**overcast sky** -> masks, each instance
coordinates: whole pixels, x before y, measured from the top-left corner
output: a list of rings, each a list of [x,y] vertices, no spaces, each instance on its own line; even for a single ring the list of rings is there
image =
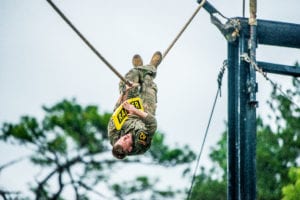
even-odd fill
[[[7,122],[18,122],[21,115],[31,115],[41,119],[44,114],[41,108],[42,104],[50,106],[62,100],[76,98],[79,103],[83,105],[95,104],[100,107],[100,112],[107,111],[111,112],[118,97],[118,79],[93,53],[53,10],[45,0],[0,0],[0,123]],[[223,60],[227,58],[227,42],[215,26],[211,24],[209,16],[205,10],[201,10],[159,67],[156,82],[158,86],[158,104],[157,111],[158,129],[165,133],[168,144],[190,145],[192,149],[198,152],[201,144],[217,87],[216,79]],[[88,0],[84,1],[74,0],[68,0],[60,1],[56,0],[55,3],[96,48],[121,74],[125,74],[132,67],[131,62],[132,56],[137,53],[141,55],[146,65],[153,54],[157,50],[164,52],[174,38],[198,6],[195,0],[154,0],[150,1],[142,0]],[[258,18],[293,23],[300,23],[299,0],[274,1],[270,0],[258,1]],[[209,147],[215,143],[225,129],[224,123],[227,119],[227,79],[225,74],[222,90],[222,98],[219,99],[206,143],[204,155],[209,152]],[[257,60],[289,65],[293,65],[296,60],[300,61],[300,49],[293,49],[263,46],[259,46],[257,50]],[[242,16],[242,0],[210,0],[211,4],[228,17]],[[257,74],[259,87],[257,98],[259,102],[258,114],[269,112],[265,102],[270,92],[270,84]],[[0,143],[0,165],[16,157],[21,153]],[[289,79],[279,76],[269,75],[275,82],[286,84]],[[5,186],[8,180],[1,173],[0,180],[0,187]],[[249,17],[247,4],[245,15]]]

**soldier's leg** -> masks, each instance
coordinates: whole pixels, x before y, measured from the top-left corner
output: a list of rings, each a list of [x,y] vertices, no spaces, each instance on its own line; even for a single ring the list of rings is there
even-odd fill
[[[162,60],[162,56],[161,52],[158,51],[154,53],[151,59],[150,64],[151,65],[153,65],[157,68],[159,64],[160,64]]]
[[[157,86],[153,81],[153,77],[152,77],[149,75],[148,75],[144,77],[144,78],[142,86],[141,97],[143,99],[143,103],[145,111],[150,113],[153,115],[155,115],[157,104]]]
[[[143,65],[143,61],[140,55],[136,54],[137,55],[134,55],[132,59],[132,63],[134,67],[142,66]]]
[[[138,83],[140,82],[140,77],[139,70],[135,67],[141,66],[143,63],[142,58],[138,55],[137,54],[133,56],[132,60],[132,64],[133,64],[135,68],[131,69],[125,76],[125,79],[131,81],[129,82]],[[133,88],[129,91],[128,98],[130,98],[135,97],[139,95],[139,88],[135,87],[137,88]],[[119,84],[119,92],[122,93],[124,92],[126,88],[126,85],[122,80]]]

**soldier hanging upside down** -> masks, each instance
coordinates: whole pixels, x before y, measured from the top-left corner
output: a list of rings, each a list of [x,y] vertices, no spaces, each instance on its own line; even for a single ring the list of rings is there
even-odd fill
[[[131,86],[126,85],[124,82],[120,82],[119,87],[121,94],[114,109],[114,113],[108,125],[108,134],[112,147],[113,145],[112,153],[116,158],[121,159],[125,158],[128,155],[136,155],[145,153],[150,148],[152,139],[155,133],[157,126],[155,115],[157,99],[157,86],[153,81],[156,75],[157,68],[163,58],[160,52],[155,52],[151,60],[149,65],[143,65],[142,59],[139,55],[135,55],[132,60],[134,67],[126,74],[125,78],[131,82]]]

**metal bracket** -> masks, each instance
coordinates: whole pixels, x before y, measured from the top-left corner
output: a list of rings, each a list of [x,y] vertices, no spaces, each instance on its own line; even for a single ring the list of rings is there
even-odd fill
[[[239,37],[239,33],[241,29],[240,19],[230,19],[224,24],[214,15],[212,13],[211,17],[211,21],[221,32],[224,36],[228,42],[233,42]]]

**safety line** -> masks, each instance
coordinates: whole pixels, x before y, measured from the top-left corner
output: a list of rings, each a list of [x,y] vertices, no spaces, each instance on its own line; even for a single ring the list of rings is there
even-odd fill
[[[196,166],[194,170],[194,171],[190,188],[188,192],[187,200],[189,200],[191,196],[191,194],[193,190],[193,186],[195,181],[197,170],[199,166],[200,160],[200,158],[202,154],[204,146],[207,136],[210,125],[215,108],[219,94],[221,94],[221,87],[223,75],[227,66],[227,61],[224,61],[221,69],[218,76],[218,89],[216,94],[215,97],[213,105],[208,122],[204,136],[201,146],[200,151],[198,155]]]
[[[280,93],[293,104],[300,109],[300,106],[291,99],[281,88],[282,87],[279,87],[277,83],[276,83],[268,77],[266,72],[265,71],[264,72],[262,68],[257,65],[257,63],[252,60],[247,53],[245,53],[241,55],[241,57],[244,61],[249,63],[255,70],[256,71],[260,73],[267,81],[269,81],[274,88],[279,90]]]
[[[123,81],[128,85],[131,86],[131,83],[127,80],[111,65],[96,49],[81,33],[71,22],[60,10],[51,0],[46,0],[52,7],[62,18],[84,42],[97,56],[100,59],[105,63],[107,67],[108,67]]]

